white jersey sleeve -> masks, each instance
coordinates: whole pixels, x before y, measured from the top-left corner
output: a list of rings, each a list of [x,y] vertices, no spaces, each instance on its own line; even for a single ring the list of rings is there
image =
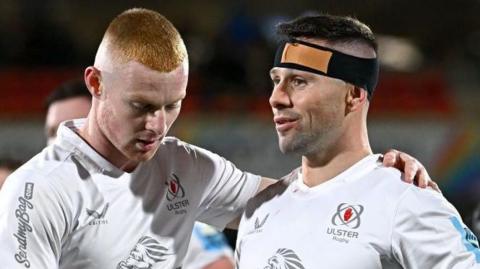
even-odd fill
[[[463,223],[457,211],[441,194],[431,191],[423,191],[416,188],[410,188],[403,195],[402,199],[398,205],[394,219],[392,234],[392,247],[393,255],[403,268],[449,268],[453,269],[466,268],[480,268],[480,252],[477,239]]]
[[[56,193],[40,180],[24,177],[22,172],[16,172],[9,177],[6,182],[0,193],[0,240],[1,244],[0,253],[0,259],[2,262],[2,268],[58,268],[61,251],[62,238],[66,232],[65,217],[60,206],[56,201]]]
[[[231,221],[235,218],[241,215],[248,200],[255,195],[260,184],[261,177],[239,170],[234,164],[220,156],[207,150],[195,147],[198,157],[199,164],[202,168],[200,177],[205,180],[206,188],[200,203],[197,220],[201,222],[207,223],[221,230]]]

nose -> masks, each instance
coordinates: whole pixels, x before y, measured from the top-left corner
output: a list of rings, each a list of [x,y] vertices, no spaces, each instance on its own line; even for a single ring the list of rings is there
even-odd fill
[[[274,109],[279,109],[289,107],[293,106],[292,105],[289,92],[284,82],[280,82],[280,83],[274,86],[273,90],[269,99],[270,106]]]
[[[166,118],[166,114],[164,110],[165,109],[159,109],[148,115],[147,118],[145,128],[150,131],[156,134],[157,135],[164,135],[167,128]]]

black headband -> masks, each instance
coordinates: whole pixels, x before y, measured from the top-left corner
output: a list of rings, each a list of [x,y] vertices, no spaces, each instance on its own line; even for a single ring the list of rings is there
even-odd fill
[[[283,41],[278,48],[275,56],[274,67],[283,67],[301,70],[343,80],[356,86],[367,90],[369,99],[370,99],[376,86],[378,79],[379,66],[377,58],[362,58],[350,55],[328,48],[296,39],[292,39],[287,41]]]

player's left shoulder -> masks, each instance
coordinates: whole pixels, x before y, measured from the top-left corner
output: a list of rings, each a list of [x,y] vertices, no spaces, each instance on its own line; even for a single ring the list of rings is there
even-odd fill
[[[161,150],[158,151],[156,157],[161,158],[163,156],[167,156],[171,159],[174,158],[180,160],[184,162],[191,161],[195,162],[200,160],[221,158],[218,155],[206,149],[200,147],[181,140],[181,139],[171,136],[167,136],[162,140]]]
[[[178,138],[171,136],[167,136],[165,137],[164,137],[161,143],[161,147],[160,149],[157,153],[157,155],[161,155],[162,153],[166,154],[170,154],[174,153],[178,151],[182,151],[183,150],[188,152],[191,148],[189,143],[183,141]]]
[[[414,185],[404,182],[403,177],[403,173],[397,169],[383,166],[384,165],[380,163],[378,163],[373,167],[362,177],[361,184],[367,187],[372,190],[378,189],[379,191],[389,193],[389,196],[393,197],[396,196],[401,196],[405,191]]]
[[[455,207],[439,192],[430,188],[420,188],[412,184],[404,183],[408,185],[398,201],[398,213],[404,212],[406,214],[412,216],[425,216],[427,215],[432,216],[434,215],[440,217],[440,216],[449,218],[459,216],[459,214]]]
[[[274,207],[274,201],[282,198],[291,184],[297,179],[296,175],[298,174],[297,168],[291,173],[283,177],[279,180],[264,189],[256,194],[248,200],[244,213],[244,217],[248,219],[252,217],[261,207],[268,208]]]

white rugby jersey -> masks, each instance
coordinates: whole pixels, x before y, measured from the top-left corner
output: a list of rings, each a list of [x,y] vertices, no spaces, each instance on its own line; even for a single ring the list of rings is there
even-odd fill
[[[230,258],[233,264],[233,251],[229,245],[224,235],[214,228],[206,224],[197,222],[195,223],[187,253],[185,257],[182,269],[201,269],[213,262],[214,262],[221,258],[225,257]]]
[[[141,163],[131,174],[120,170],[97,153],[74,132],[84,121],[69,121],[59,128],[57,141],[52,145],[46,148],[9,177],[0,193],[0,268],[83,268],[180,268],[196,220],[208,223],[221,229],[234,218],[241,214],[248,199],[253,196],[259,185],[260,177],[240,171],[231,163],[217,155],[171,137],[165,138],[155,156],[149,161]]]
[[[393,168],[384,168],[378,160],[379,155],[369,155],[331,180],[311,188],[305,185],[299,172],[292,173],[290,177],[276,183],[249,201],[241,222],[238,235],[236,253],[237,265],[238,269],[333,269],[357,269],[392,268],[427,269],[480,268],[480,253],[477,240],[464,224],[453,206],[437,192],[419,188],[401,181],[401,173]]]

